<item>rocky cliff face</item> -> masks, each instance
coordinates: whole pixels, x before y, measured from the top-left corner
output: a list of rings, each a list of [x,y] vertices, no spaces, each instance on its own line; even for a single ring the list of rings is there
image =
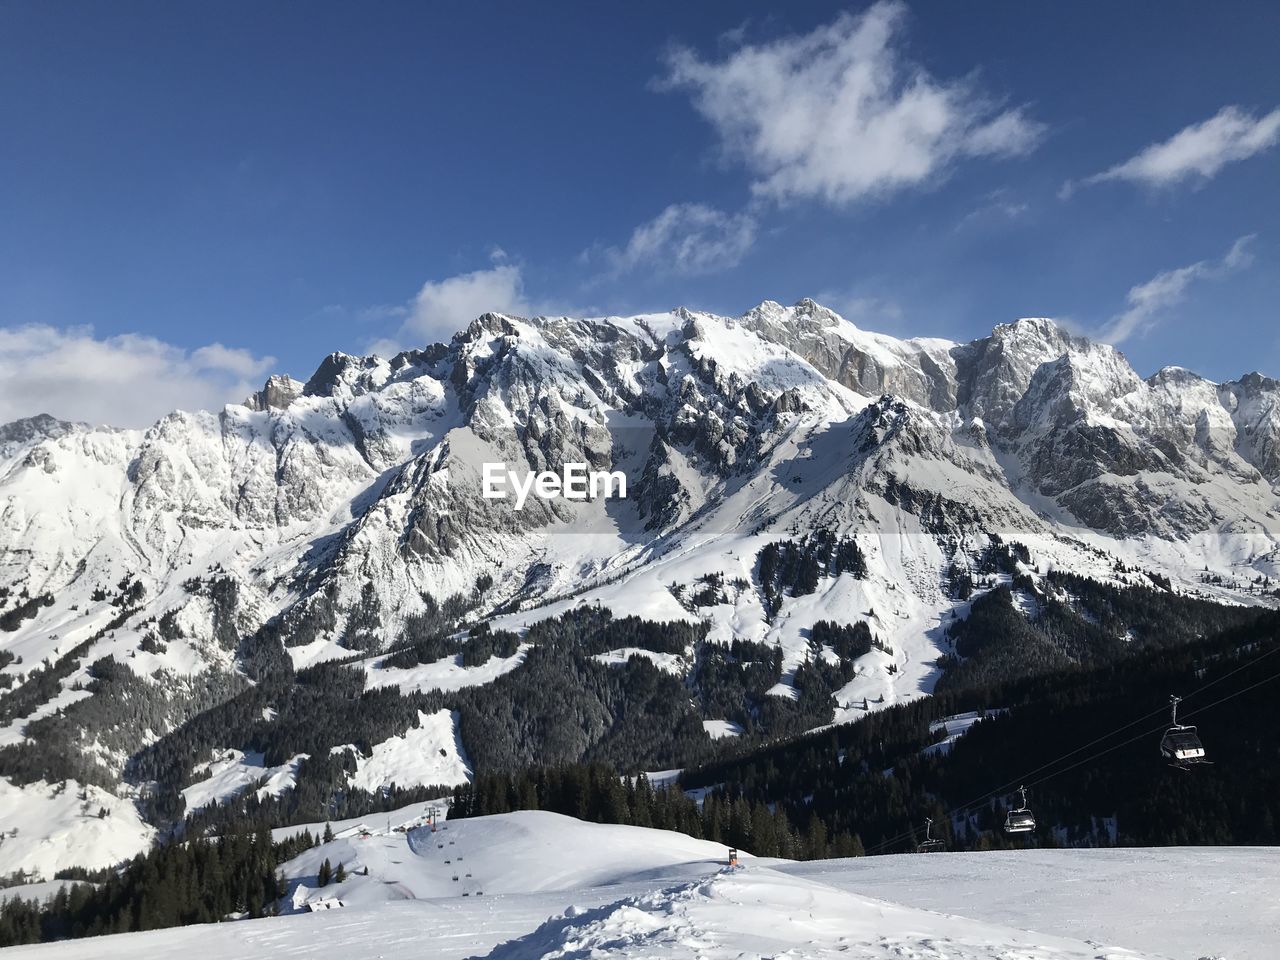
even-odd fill
[[[330,355],[306,383],[275,375],[246,402],[215,413],[174,413],[143,432],[99,430],[38,416],[0,428],[0,569],[10,590],[72,598],[136,573],[154,596],[218,566],[237,579],[260,617],[271,617],[326,585],[339,609],[353,603],[371,581],[387,609],[410,614],[426,602],[469,591],[478,575],[498,572],[489,606],[537,600],[525,592],[527,565],[547,561],[560,573],[541,584],[550,591],[587,582],[603,568],[599,557],[556,557],[555,538],[581,530],[650,547],[676,536],[695,515],[709,516],[732,487],[765,468],[775,447],[801,430],[827,430],[874,407],[880,417],[915,420],[910,431],[889,430],[877,441],[880,474],[863,478],[874,489],[893,473],[899,485],[929,485],[909,472],[911,458],[947,461],[990,489],[987,502],[1021,504],[1029,514],[1123,538],[1146,534],[1172,541],[1223,531],[1273,537],[1280,466],[1280,384],[1255,374],[1220,385],[1173,367],[1142,381],[1116,350],[1072,336],[1048,320],[1020,320],[968,344],[891,338],[862,331],[809,299],[790,307],[766,302],[736,320],[689,312],[609,319],[481,317],[447,344],[384,358]],[[522,511],[479,496],[479,467],[487,459],[541,471],[571,461],[628,472],[632,493],[625,506],[534,501]],[[86,617],[71,617],[54,605],[63,627]],[[973,525],[983,527],[981,504],[974,504]]]

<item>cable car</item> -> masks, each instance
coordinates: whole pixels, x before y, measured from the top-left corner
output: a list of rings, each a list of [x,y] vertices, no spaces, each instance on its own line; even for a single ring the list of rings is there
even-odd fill
[[[933,838],[931,834],[932,819],[926,819],[926,838],[917,846],[917,853],[927,853],[942,850],[945,846],[945,841],[941,839]]]
[[[1021,803],[1019,807],[1007,812],[1004,830],[1006,834],[1029,833],[1034,831],[1036,827],[1035,817],[1031,810],[1027,807],[1025,787],[1020,787]]]
[[[1163,757],[1170,761],[1170,765],[1178,769],[1188,769],[1193,765],[1211,763],[1206,757],[1206,752],[1194,726],[1181,725],[1177,721],[1177,707],[1181,697],[1171,695],[1171,726],[1164,734],[1160,743],[1160,752]]]

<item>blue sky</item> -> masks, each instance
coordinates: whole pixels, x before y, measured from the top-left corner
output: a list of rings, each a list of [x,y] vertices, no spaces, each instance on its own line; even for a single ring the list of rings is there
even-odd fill
[[[326,353],[412,346],[440,337],[483,309],[612,314],[687,305],[734,315],[762,300],[814,296],[871,330],[966,340],[1020,316],[1047,315],[1119,344],[1143,375],[1174,362],[1221,380],[1254,369],[1280,376],[1280,70],[1274,57],[1280,10],[1274,3],[876,4],[158,3],[0,3],[0,421],[39,411],[140,425],[171,406],[214,406],[278,370],[305,378]]]

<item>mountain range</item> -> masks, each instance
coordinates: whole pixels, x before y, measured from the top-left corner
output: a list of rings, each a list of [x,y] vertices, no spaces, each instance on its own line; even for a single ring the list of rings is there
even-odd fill
[[[335,733],[329,751],[350,754],[347,785],[366,790],[459,783],[487,765],[476,707],[438,698],[514,684],[549,628],[613,617],[580,652],[605,674],[652,665],[661,682],[691,689],[708,751],[723,742],[791,731],[761,720],[760,697],[744,713],[704,682],[716,650],[743,673],[750,658],[768,665],[764,696],[833,723],[930,693],[956,650],[950,631],[985,591],[1002,586],[1030,623],[1050,597],[1098,625],[1063,576],[1236,606],[1277,605],[1280,537],[1280,383],[1254,372],[1222,384],[1172,366],[1143,379],[1116,348],[1077,336],[1047,319],[1019,319],[969,343],[871,334],[807,298],[790,307],[767,301],[735,318],[690,311],[588,319],[482,315],[448,342],[386,358],[329,354],[306,382],[273,375],[257,393],[220,411],[174,412],[142,431],[34,417],[0,426],[0,786],[7,809],[22,810],[21,834],[0,840],[0,874],[107,864],[142,846],[174,819],[146,805],[157,778],[139,757],[255,688],[263,692],[253,736],[205,734],[179,774],[187,812],[214,799],[287,794],[315,750],[272,756],[271,725],[288,721],[280,677],[344,676],[351,696],[426,697],[375,741]],[[482,496],[482,466],[491,461],[530,471],[581,463],[626,474],[626,499],[500,501]],[[616,624],[661,626],[666,641],[623,641],[644,629]],[[808,703],[814,670],[826,678],[816,714]],[[75,754],[75,769],[32,757]],[[601,693],[610,727],[624,712]],[[106,715],[84,705],[104,697],[116,704]],[[43,840],[73,837],[56,856]],[[530,725],[512,739],[549,739]],[[1126,626],[1117,641],[1144,640]]]

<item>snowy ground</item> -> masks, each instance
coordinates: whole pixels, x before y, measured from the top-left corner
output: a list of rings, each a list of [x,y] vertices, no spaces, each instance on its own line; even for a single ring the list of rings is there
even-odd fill
[[[1036,850],[883,857],[799,864],[786,868],[789,873],[892,902],[1070,937],[1127,945],[1181,960],[1220,956],[1226,960],[1272,960],[1280,955],[1280,848],[1248,847],[1175,847],[1080,850]]]
[[[157,831],[141,819],[131,800],[119,798],[95,786],[82,786],[73,780],[52,784],[41,781],[19,787],[0,777],[0,876],[21,872],[48,880],[59,870],[75,866],[94,868],[112,866],[146,849],[153,841]]]
[[[258,797],[279,796],[296,785],[296,776],[300,761],[307,758],[307,754],[299,754],[286,763],[275,767],[266,766],[262,753],[229,749],[220,752],[214,759],[197,767],[195,773],[204,773],[205,777],[185,788],[183,792],[187,811],[195,811],[216,801],[223,802],[261,782],[262,786],[257,790]]]
[[[1061,851],[887,857],[802,864],[744,858],[742,868],[728,869],[723,846],[660,831],[584,823],[552,814],[529,812],[444,823],[436,833],[424,828],[342,837],[302,855],[286,868],[293,888],[287,906],[338,895],[347,905],[341,910],[13,949],[6,956],[156,960],[188,953],[215,960],[255,956],[532,960],[536,958],[680,958],[831,957],[906,960],[1134,960],[1138,958],[1270,960],[1280,923],[1280,852],[1257,848]],[[352,873],[344,884],[313,890],[315,871],[326,856]],[[402,824],[412,813],[404,810],[391,821]]]

